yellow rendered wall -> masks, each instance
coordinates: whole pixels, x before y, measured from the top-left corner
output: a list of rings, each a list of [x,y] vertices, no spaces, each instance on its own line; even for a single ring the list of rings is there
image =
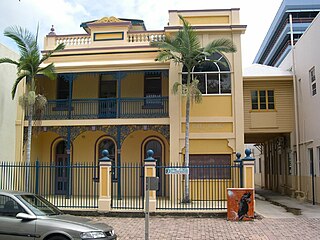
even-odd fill
[[[73,82],[73,99],[98,98],[100,89],[100,74],[77,74]],[[138,73],[128,73],[121,81],[121,97],[144,97],[144,72]],[[57,81],[53,80],[43,77],[39,77],[38,84],[38,91],[46,96],[48,100],[56,99],[57,87]],[[162,81],[162,96],[168,96],[169,87],[168,86],[168,78],[163,76]],[[105,79],[116,80],[116,78],[112,75],[106,75]]]
[[[87,131],[76,137],[77,138],[73,141],[73,145],[72,154],[73,152],[72,159],[73,163],[79,163],[81,162],[92,163],[96,160],[94,159],[95,153],[95,145],[96,141],[100,136],[104,135],[104,133],[99,131]]]
[[[211,123],[207,122],[194,122],[190,123],[190,133],[213,133],[228,132],[232,132],[233,130],[233,123],[221,122],[215,122]],[[182,127],[182,132],[185,133],[185,123],[182,123],[181,129]]]
[[[140,72],[142,73],[129,73],[125,78],[121,80],[121,97],[144,97],[144,73]]]
[[[255,81],[252,80],[248,81],[244,81],[244,95],[243,99],[244,103],[244,123],[245,133],[257,133],[264,132],[262,133],[275,132],[291,132],[294,127],[294,120],[293,89],[292,80],[286,80],[269,81],[265,79],[263,80],[260,79]],[[265,111],[252,111],[251,104],[251,90],[274,90],[275,110]]]
[[[99,96],[99,74],[78,74],[73,82],[73,99],[77,99],[94,98],[98,98]]]
[[[191,139],[190,142],[190,154],[232,154],[232,150],[228,145],[228,141],[224,139]]]
[[[51,158],[50,153],[51,155],[51,146],[54,140],[58,138],[59,136],[58,134],[51,132],[42,132],[38,134],[34,134],[32,138],[31,153],[31,162],[38,160],[41,162],[44,162],[49,163]],[[56,159],[52,159],[53,162]],[[35,127],[34,130],[35,132]]]
[[[42,94],[49,100],[56,99],[57,84],[56,80],[50,80],[49,78],[40,76],[37,81],[37,92]]]
[[[211,96],[203,96],[202,101],[200,104],[193,103],[191,106],[191,110],[190,115],[192,117],[231,117],[232,115],[232,96],[230,95],[213,95]],[[182,116],[185,117],[185,99],[183,99],[181,106]]]
[[[122,39],[124,36],[125,35],[121,32],[117,32],[119,33],[97,33],[93,36],[95,36],[95,41],[100,40],[113,40],[117,39],[118,40],[122,40]]]
[[[184,17],[190,24],[195,25],[212,24],[229,24],[229,16],[225,15],[221,15],[223,16],[188,16]],[[180,24],[182,24],[181,20],[180,19]]]
[[[146,154],[140,151],[144,150],[142,149],[142,145],[143,141],[149,137],[154,136],[160,138],[165,145],[165,161],[168,162],[169,158],[169,148],[167,142],[163,137],[162,135],[156,132],[152,131],[136,131],[128,136],[123,143],[121,151],[121,162],[124,163],[141,163],[141,159],[144,159],[145,155]]]
[[[168,77],[164,77],[162,74],[162,96],[168,96],[169,94],[169,82]],[[170,90],[171,92],[171,89]]]
[[[140,73],[128,73],[126,77],[121,81],[121,97],[144,97],[144,73],[142,72]],[[168,77],[166,77],[162,76],[162,96],[168,96],[169,87],[168,86]]]

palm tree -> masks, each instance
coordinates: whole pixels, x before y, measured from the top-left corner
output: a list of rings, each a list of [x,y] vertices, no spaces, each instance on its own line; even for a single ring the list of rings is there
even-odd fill
[[[40,66],[54,53],[64,49],[64,45],[60,44],[53,50],[42,56],[41,55],[39,48],[37,44],[38,30],[36,36],[26,29],[20,27],[14,26],[8,28],[4,31],[4,35],[12,39],[16,44],[19,50],[19,57],[18,62],[9,58],[1,58],[0,63],[7,63],[16,65],[17,69],[17,78],[14,83],[11,94],[13,100],[15,96],[17,87],[22,80],[26,79],[26,93],[19,99],[19,103],[26,108],[28,119],[28,127],[26,151],[26,163],[30,164],[31,141],[32,131],[32,122],[35,111],[35,107],[39,108],[43,108],[46,103],[46,98],[40,94],[36,94],[36,75],[44,75],[51,79],[56,79],[56,74],[54,64],[52,63],[45,66]],[[28,175],[27,177],[27,185],[28,187]]]
[[[190,105],[193,100],[197,103],[201,102],[201,93],[198,87],[198,80],[193,77],[192,71],[194,68],[202,63],[215,52],[222,53],[235,52],[236,48],[230,39],[218,39],[211,42],[204,47],[201,47],[197,34],[192,27],[180,14],[179,16],[184,26],[179,30],[176,35],[166,37],[165,41],[161,42],[152,42],[150,46],[158,47],[160,51],[155,61],[167,61],[171,60],[176,63],[184,66],[187,71],[187,79],[186,83],[175,82],[173,89],[174,94],[181,93],[186,98],[186,113],[185,136],[185,158],[184,163],[185,167],[189,167],[189,138],[190,116]],[[189,188],[189,174],[187,174],[185,178],[185,189],[183,203],[190,203]]]

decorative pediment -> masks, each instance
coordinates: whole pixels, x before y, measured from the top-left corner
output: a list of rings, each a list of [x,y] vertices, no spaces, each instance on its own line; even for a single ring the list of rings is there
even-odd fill
[[[123,22],[123,21],[113,16],[109,17],[104,17],[99,20],[98,20],[93,23],[110,23],[119,22]]]

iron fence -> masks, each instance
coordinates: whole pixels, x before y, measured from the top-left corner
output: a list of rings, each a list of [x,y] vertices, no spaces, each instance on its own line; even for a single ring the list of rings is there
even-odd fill
[[[112,201],[111,202],[111,208],[116,209],[128,209],[132,210],[139,209],[144,209],[144,167],[139,164],[131,163],[124,163],[120,166],[113,166],[113,170],[112,172],[115,176],[112,177],[113,180],[111,188],[111,193],[112,191],[111,197]]]
[[[50,163],[41,163],[37,161],[28,165],[27,163],[11,162],[0,162],[0,189],[4,190],[23,191],[36,193],[41,195],[55,205],[61,208],[98,208],[98,194],[99,184],[94,177],[98,167],[91,163],[75,163],[71,165],[54,165]]]
[[[231,166],[229,165],[189,166],[189,201],[185,196],[185,174],[170,174],[169,170],[173,170],[170,172],[182,173],[185,167],[176,165],[169,166],[157,166],[157,174],[159,174],[159,189],[157,193],[157,204],[155,208],[165,210],[222,210],[227,208],[227,188],[236,188],[240,187],[240,172],[241,165],[236,165]]]

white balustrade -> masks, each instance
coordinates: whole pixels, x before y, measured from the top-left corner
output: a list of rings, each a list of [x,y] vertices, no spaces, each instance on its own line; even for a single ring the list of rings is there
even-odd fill
[[[129,33],[128,34],[128,42],[131,43],[143,43],[157,41],[163,41],[165,40],[165,36],[164,32],[149,32],[145,31],[147,32],[139,32],[133,33],[135,32]]]
[[[137,45],[144,44],[148,44],[148,43],[156,41],[156,42],[165,40],[165,35],[164,31],[142,31],[140,32],[128,32],[127,38],[128,44],[132,45],[137,44]],[[56,46],[57,45],[61,43],[64,43],[66,48],[75,48],[88,47],[90,46],[92,42],[91,37],[90,35],[56,35],[54,41]]]
[[[89,36],[73,35],[75,36],[57,36],[56,39],[56,44],[64,43],[66,47],[76,47],[87,46],[91,44],[91,37]]]

